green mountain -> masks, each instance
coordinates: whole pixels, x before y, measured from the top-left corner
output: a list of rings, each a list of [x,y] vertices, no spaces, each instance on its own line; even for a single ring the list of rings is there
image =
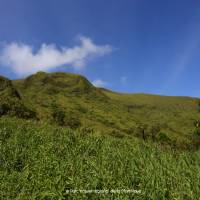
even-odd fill
[[[199,199],[200,193],[200,147],[200,100],[196,98],[184,97],[172,97],[143,94],[124,94],[113,92],[103,88],[96,88],[85,78],[79,75],[64,73],[49,73],[39,72],[22,80],[11,80],[0,76],[0,199],[18,199],[22,200],[33,199],[106,199],[128,200],[132,199],[141,200],[145,199],[158,200],[176,200],[186,199],[190,200]]]
[[[53,123],[64,127],[68,127],[73,129],[82,128],[90,129],[90,131],[97,131],[101,134],[108,134],[117,137],[129,137],[136,136],[146,140],[150,140],[179,145],[184,147],[194,141],[200,120],[200,100],[196,98],[186,97],[174,97],[143,94],[124,94],[115,92],[102,88],[96,88],[83,76],[67,73],[51,73],[39,72],[21,80],[10,80],[0,76],[0,112],[1,116],[15,116],[20,118],[31,119],[44,123]]]

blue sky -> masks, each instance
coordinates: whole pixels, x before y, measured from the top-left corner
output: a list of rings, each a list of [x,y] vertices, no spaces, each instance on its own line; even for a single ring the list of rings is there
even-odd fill
[[[83,74],[93,83],[116,91],[133,93],[138,92],[168,95],[195,96],[200,97],[200,88],[199,84],[200,70],[200,1],[196,0],[168,0],[166,1],[156,0],[44,0],[0,0],[0,74],[13,79],[20,78],[36,71],[62,71]]]

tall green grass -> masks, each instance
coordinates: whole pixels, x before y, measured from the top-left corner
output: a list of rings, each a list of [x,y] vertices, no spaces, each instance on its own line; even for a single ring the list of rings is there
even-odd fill
[[[0,199],[65,199],[150,199],[154,200],[169,199],[174,199],[192,200],[199,199],[200,195],[200,152],[180,151],[150,143],[145,143],[135,138],[116,138],[109,136],[102,136],[97,133],[90,134],[88,130],[81,130],[73,131],[36,122],[26,121],[15,119],[1,118],[0,123]],[[100,190],[107,189],[128,189],[141,190],[141,193],[117,194],[98,194],[92,193],[88,194],[78,193],[74,194],[65,192],[70,189]]]

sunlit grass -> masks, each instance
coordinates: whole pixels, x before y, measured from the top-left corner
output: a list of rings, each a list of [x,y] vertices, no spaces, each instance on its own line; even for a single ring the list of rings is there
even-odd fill
[[[97,133],[90,134],[82,130],[73,131],[69,129],[56,127],[45,124],[38,124],[38,122],[26,121],[14,119],[2,118],[0,122],[0,199],[130,199],[134,196],[134,199],[192,199],[190,200],[198,199],[200,195],[200,151],[196,152],[173,150],[169,147],[161,146],[149,142],[145,143],[135,138],[116,138],[109,136],[102,136]],[[130,189],[141,190],[140,194],[110,194],[95,194],[65,193],[70,189],[100,190],[107,189]]]

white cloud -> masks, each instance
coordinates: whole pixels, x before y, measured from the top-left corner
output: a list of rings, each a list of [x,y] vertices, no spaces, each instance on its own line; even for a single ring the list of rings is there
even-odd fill
[[[33,47],[29,45],[21,43],[15,43],[6,44],[3,48],[0,54],[0,62],[3,66],[7,66],[12,70],[19,75],[25,75],[37,72],[38,71],[47,71],[63,65],[70,65],[76,69],[80,69],[84,67],[91,58],[105,55],[109,53],[114,49],[109,45],[98,45],[94,44],[90,38],[84,37],[79,37],[80,45],[71,48],[67,47],[57,48],[55,44],[42,44],[38,51],[34,53],[33,51]]]
[[[93,81],[92,84],[97,87],[105,87],[107,84],[108,83],[100,79],[97,79]]]

